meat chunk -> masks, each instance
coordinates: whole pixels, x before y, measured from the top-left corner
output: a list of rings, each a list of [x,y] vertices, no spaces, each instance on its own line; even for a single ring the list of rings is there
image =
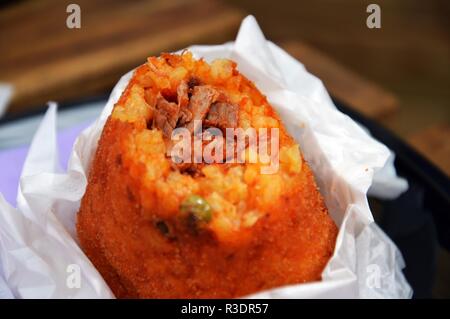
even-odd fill
[[[187,107],[188,107],[189,103],[189,93],[190,89],[188,84],[186,81],[182,81],[177,88],[177,94],[178,104],[180,109],[178,122],[177,126],[182,126],[191,121],[192,119],[192,114]]]
[[[178,85],[177,90],[177,99],[180,109],[187,107],[189,102],[189,94],[188,96],[189,91],[189,87],[186,81],[183,81]]]
[[[153,127],[160,129],[165,137],[170,138],[173,130],[176,126],[179,116],[179,105],[172,102],[168,102],[163,96],[159,96],[156,103],[153,121]]]
[[[226,102],[226,98],[223,93],[209,85],[200,85],[190,88],[188,82],[182,81],[177,88],[177,103],[168,101],[164,96],[158,96],[155,108],[153,123],[153,127],[162,130],[164,137],[170,138],[173,130],[177,127],[184,126],[188,128],[192,134],[194,132],[194,120],[205,121],[206,125],[223,129],[236,127],[238,119],[238,109],[236,105]],[[188,96],[191,91],[192,93],[191,97]]]
[[[181,108],[180,110],[180,114],[179,119],[178,126],[183,126],[187,123],[191,122],[193,117],[191,112],[189,109],[185,108]]]
[[[201,86],[195,86],[193,89],[193,93],[189,103],[189,110],[192,114],[192,121],[187,124],[187,128],[192,132],[194,132],[194,120],[203,120],[208,112],[212,104],[217,101],[220,95],[219,91],[208,85],[203,85]]]
[[[233,128],[237,127],[238,121],[238,107],[233,104],[225,102],[219,102],[212,104],[205,120],[205,124],[209,126],[217,127],[223,129],[229,128]]]

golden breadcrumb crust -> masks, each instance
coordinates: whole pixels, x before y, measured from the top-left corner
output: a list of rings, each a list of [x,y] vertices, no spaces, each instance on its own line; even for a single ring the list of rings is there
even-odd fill
[[[81,246],[118,298],[224,298],[237,297],[279,286],[320,280],[322,271],[333,252],[338,229],[328,213],[308,165],[304,160],[295,141],[289,136],[267,100],[250,81],[238,72],[234,63],[228,60],[219,60],[210,64],[202,60],[195,60],[188,51],[180,55],[164,54],[160,57],[150,58],[147,63],[138,68],[104,127],[90,171],[88,185],[77,217],[77,231]],[[275,127],[280,129],[280,170],[273,175],[262,175],[259,170],[262,164],[211,164],[200,166],[196,175],[190,175],[174,168],[166,154],[167,141],[160,130],[150,125],[155,115],[155,106],[158,95],[173,100],[180,82],[193,80],[198,84],[213,86],[225,94],[229,102],[238,107],[240,127]],[[211,205],[212,219],[198,228],[192,226],[180,211],[180,205],[192,194],[199,195]]]

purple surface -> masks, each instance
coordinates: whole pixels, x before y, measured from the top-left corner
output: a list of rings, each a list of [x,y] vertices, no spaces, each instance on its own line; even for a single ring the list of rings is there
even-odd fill
[[[18,147],[0,151],[0,193],[2,193],[4,197],[11,205],[16,206],[16,199],[19,180],[24,162],[28,153],[29,145]],[[91,123],[89,122],[81,124],[61,130],[58,134],[58,139],[59,159],[62,167],[65,171],[69,159],[73,144],[76,138],[81,132],[85,128]]]

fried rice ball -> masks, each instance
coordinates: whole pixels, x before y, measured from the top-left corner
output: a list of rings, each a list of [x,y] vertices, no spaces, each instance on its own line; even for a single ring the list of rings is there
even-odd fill
[[[225,59],[215,60],[210,64],[201,59],[195,60],[190,52],[186,51],[181,54],[167,54],[148,58],[147,62],[136,69],[132,78],[113,110],[103,130],[89,174],[88,185],[77,216],[77,233],[82,248],[118,298],[233,298],[284,285],[321,280],[321,273],[333,252],[338,229],[329,215],[310,169],[302,156],[298,145],[288,133],[267,100],[249,80],[239,73],[235,62]],[[168,153],[174,146],[172,133],[178,128],[186,128],[192,136],[205,134],[193,125],[194,120],[201,121],[205,128],[216,128],[224,132],[228,128],[275,128],[279,129],[278,170],[270,174],[260,173],[265,164],[256,154],[257,162],[226,162],[226,155],[216,153],[224,162],[176,163]],[[242,149],[234,148],[232,154],[247,159],[253,151],[246,143]]]

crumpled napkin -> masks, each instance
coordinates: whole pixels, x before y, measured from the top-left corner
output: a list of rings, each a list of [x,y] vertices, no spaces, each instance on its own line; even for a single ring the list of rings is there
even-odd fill
[[[400,270],[405,266],[399,250],[373,221],[366,195],[376,173],[383,169],[390,155],[389,149],[371,137],[353,120],[336,109],[320,80],[308,73],[302,65],[273,43],[266,40],[255,19],[251,16],[244,19],[235,43],[213,46],[193,46],[189,48],[196,57],[203,57],[209,61],[215,58],[230,58],[238,62],[238,69],[257,85],[277,111],[290,134],[299,142],[303,153],[313,171],[330,213],[340,229],[334,253],[323,272],[322,281],[277,288],[253,294],[249,298],[410,298],[412,291]],[[56,142],[56,105],[51,105],[34,138],[22,173],[18,195],[18,209],[12,208],[0,195],[0,269],[14,297],[22,298],[112,298],[112,294],[102,278],[78,246],[75,230],[76,214],[87,183],[88,169],[104,124],[113,107],[132,75],[130,70],[116,85],[102,113],[95,123],[81,133],[74,145],[67,172],[61,171],[58,165],[58,152]],[[404,185],[393,185],[400,180],[388,168],[389,174],[385,179],[399,193]]]

